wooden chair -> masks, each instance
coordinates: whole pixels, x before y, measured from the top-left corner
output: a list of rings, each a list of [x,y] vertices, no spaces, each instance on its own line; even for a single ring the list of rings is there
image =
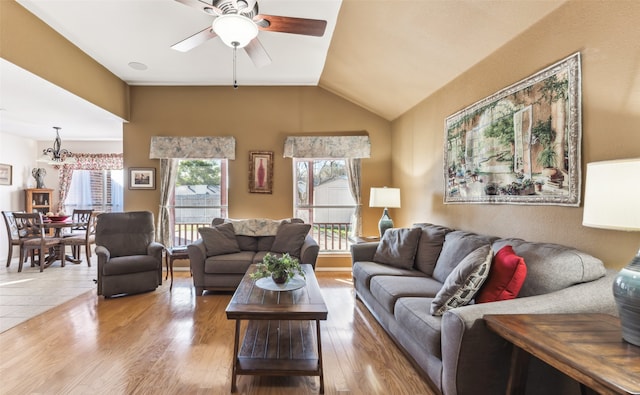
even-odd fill
[[[91,259],[91,245],[95,243],[95,232],[97,217],[101,212],[92,212],[89,217],[87,225],[84,234],[78,234],[71,236],[64,237],[61,242],[66,245],[70,245],[72,250],[73,256],[76,259],[80,259],[81,246],[85,246],[85,254],[88,266],[91,266],[90,257]]]
[[[67,237],[84,236],[86,232],[90,218],[94,210],[90,209],[74,209],[71,217],[71,221],[80,225],[78,225],[70,228],[70,233],[63,236]]]
[[[13,213],[18,231],[19,236],[22,241],[23,246],[19,263],[18,273],[22,271],[23,264],[27,253],[32,253],[37,249],[39,252],[39,263],[41,273],[46,265],[45,251],[48,251],[50,259],[55,259],[56,255],[55,249],[58,247],[63,248],[59,255],[64,257],[64,246],[61,242],[62,238],[49,237],[45,235],[45,230],[41,213]],[[64,259],[62,259],[62,267],[65,264]]]
[[[2,211],[7,231],[8,249],[8,255],[6,263],[6,267],[9,267],[12,259],[13,248],[18,245],[20,249],[20,255],[22,255],[23,241],[19,236],[17,227],[13,212],[9,211]]]

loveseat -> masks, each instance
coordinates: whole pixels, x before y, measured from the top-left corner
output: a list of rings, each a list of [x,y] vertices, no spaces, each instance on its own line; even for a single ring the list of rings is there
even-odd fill
[[[355,295],[364,304],[394,341],[400,347],[435,390],[444,395],[492,395],[505,393],[512,346],[488,329],[483,320],[484,314],[526,314],[595,312],[617,315],[611,288],[615,275],[614,271],[606,269],[600,260],[576,249],[556,244],[529,242],[519,239],[505,239],[458,230],[431,224],[414,224],[413,228],[394,229],[380,241],[351,245]],[[530,364],[527,394],[565,394],[580,393],[579,385],[534,358]],[[497,293],[484,288],[494,284],[491,271],[500,251],[512,251],[520,269]],[[473,298],[481,294],[499,296],[497,301],[477,303]],[[520,290],[512,288],[516,282],[520,275]],[[451,287],[458,293],[452,296]],[[484,275],[484,281],[477,281]]]
[[[309,233],[310,225],[297,218],[281,220],[263,219],[245,219],[241,220],[214,218],[211,227],[199,228],[200,238],[187,247],[196,295],[202,295],[204,290],[230,291],[236,289],[249,266],[254,263],[260,263],[267,252],[277,255],[288,254],[299,259],[302,264],[310,264],[315,268],[319,247],[317,243]]]

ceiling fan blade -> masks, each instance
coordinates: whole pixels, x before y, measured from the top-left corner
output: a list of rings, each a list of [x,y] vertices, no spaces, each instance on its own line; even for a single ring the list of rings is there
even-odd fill
[[[301,18],[269,15],[259,14],[253,18],[260,30],[276,32],[288,33],[321,37],[324,33],[326,28],[327,22],[323,20]]]
[[[244,49],[247,54],[254,64],[255,66],[259,68],[270,64],[272,61],[265,49],[257,37],[256,37],[245,46]]]
[[[217,36],[217,35],[212,29],[210,25],[208,27],[197,33],[171,46],[172,49],[177,50],[182,52],[186,52],[192,49]]]
[[[191,7],[198,9],[206,14],[215,16],[218,15],[222,15],[223,12],[218,8],[212,5],[202,1],[198,0],[174,0]]]

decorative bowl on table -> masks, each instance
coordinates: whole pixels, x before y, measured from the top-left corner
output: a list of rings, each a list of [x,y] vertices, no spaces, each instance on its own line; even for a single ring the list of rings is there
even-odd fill
[[[67,220],[70,216],[68,215],[63,215],[61,216],[47,216],[47,218],[51,220],[53,222],[63,222]]]

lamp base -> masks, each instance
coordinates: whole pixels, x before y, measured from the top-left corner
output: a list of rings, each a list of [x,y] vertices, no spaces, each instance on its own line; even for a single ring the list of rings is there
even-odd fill
[[[613,293],[617,305],[621,323],[623,340],[640,347],[640,250],[638,253],[627,267],[623,268],[616,277],[613,286]]]
[[[383,236],[387,229],[392,228],[393,228],[393,222],[391,218],[388,214],[388,209],[384,208],[383,214],[378,224],[380,235],[381,240]]]

